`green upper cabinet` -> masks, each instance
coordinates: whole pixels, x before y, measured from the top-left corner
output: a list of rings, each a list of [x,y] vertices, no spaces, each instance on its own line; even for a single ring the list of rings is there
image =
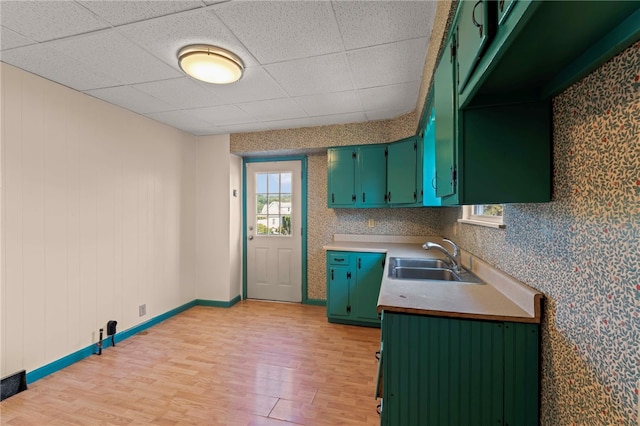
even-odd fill
[[[382,144],[353,146],[334,148],[329,148],[327,153],[328,157],[328,206],[335,208],[346,208],[386,207],[386,145]]]
[[[640,39],[640,2],[619,0],[599,1],[562,1],[500,0],[488,2],[489,30],[495,29],[495,34],[480,50],[480,54],[475,53],[477,40],[469,44],[465,42],[467,29],[478,37],[479,31],[477,26],[468,23],[469,15],[479,23],[481,4],[473,12],[475,1],[461,1],[458,6],[456,24],[452,31],[458,30],[459,37],[460,91],[459,108],[511,103],[535,102],[551,98],[591,72],[621,51]],[[466,76],[467,68],[472,71]]]
[[[395,205],[408,204],[415,204],[418,198],[417,173],[418,162],[417,145],[417,137],[415,136],[388,144],[387,173],[387,201],[391,204]]]
[[[425,122],[425,127],[423,131],[423,137],[418,147],[422,149],[422,154],[419,153],[419,159],[421,156],[423,163],[422,171],[418,174],[422,174],[422,205],[427,206],[441,206],[441,198],[436,195],[436,159],[435,155],[436,141],[435,109],[429,107],[426,111],[430,112]]]
[[[499,0],[497,5],[498,21],[498,25],[503,25],[505,24],[510,13],[517,0]]]
[[[356,177],[356,151],[354,147],[343,147],[339,148],[330,148],[327,153],[328,159],[328,207],[354,207],[356,202],[355,175]]]
[[[445,47],[444,52],[436,69],[434,79],[434,85],[435,137],[436,197],[443,197],[455,194],[455,158],[456,110],[455,69],[455,59],[454,52],[456,40],[454,35],[448,41]]]
[[[494,19],[489,19],[492,15],[495,2],[486,0],[462,0],[460,3],[456,27],[457,38],[458,64],[459,76],[458,89],[460,93],[463,90],[477,64],[493,35],[494,29]]]
[[[387,203],[386,198],[386,188],[387,180],[386,167],[387,169],[386,145],[382,144],[374,144],[376,145],[360,146],[357,151],[356,186],[356,207],[385,207]]]

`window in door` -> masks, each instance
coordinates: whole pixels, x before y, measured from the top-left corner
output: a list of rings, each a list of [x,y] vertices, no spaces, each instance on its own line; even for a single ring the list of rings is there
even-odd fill
[[[503,217],[504,205],[500,204],[488,204],[484,205],[473,205],[463,206],[463,217],[457,221],[462,223],[466,223],[497,228],[505,228]]]
[[[256,173],[256,225],[257,235],[287,236],[291,234],[292,208],[291,172],[280,172],[276,173]]]

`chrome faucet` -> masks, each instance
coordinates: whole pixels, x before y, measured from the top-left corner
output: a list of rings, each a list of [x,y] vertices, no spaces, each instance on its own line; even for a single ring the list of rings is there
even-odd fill
[[[424,243],[422,247],[426,250],[432,249],[436,249],[446,255],[448,259],[452,262],[452,270],[457,273],[461,272],[460,271],[460,258],[459,249],[457,245],[452,241],[448,239],[443,238],[443,241],[448,242],[452,246],[453,250],[453,255],[445,248],[441,244],[433,243],[428,241]]]

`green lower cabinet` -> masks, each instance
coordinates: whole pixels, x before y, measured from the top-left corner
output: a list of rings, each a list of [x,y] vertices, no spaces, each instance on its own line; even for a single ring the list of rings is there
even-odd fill
[[[372,253],[327,251],[327,316],[329,322],[371,326],[380,326],[380,321],[377,312],[377,302],[381,283],[385,257],[385,253]]]
[[[392,426],[484,425],[519,426],[538,425],[538,413],[539,325],[533,324],[457,319],[384,312],[382,327],[384,343],[382,370],[382,400],[381,424]]]

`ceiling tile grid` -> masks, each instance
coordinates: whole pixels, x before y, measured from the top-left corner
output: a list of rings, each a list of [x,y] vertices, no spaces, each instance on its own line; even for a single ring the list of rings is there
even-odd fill
[[[120,0],[49,1],[45,0],[0,1],[0,60],[51,80],[185,131],[200,135],[325,125],[393,118],[414,110],[437,2],[428,0],[406,1],[360,1],[354,0],[270,1],[182,0],[178,1]],[[246,68],[242,80],[229,85],[216,85],[200,82],[184,75],[177,64],[177,52],[188,44],[211,44],[231,50],[242,58]]]

